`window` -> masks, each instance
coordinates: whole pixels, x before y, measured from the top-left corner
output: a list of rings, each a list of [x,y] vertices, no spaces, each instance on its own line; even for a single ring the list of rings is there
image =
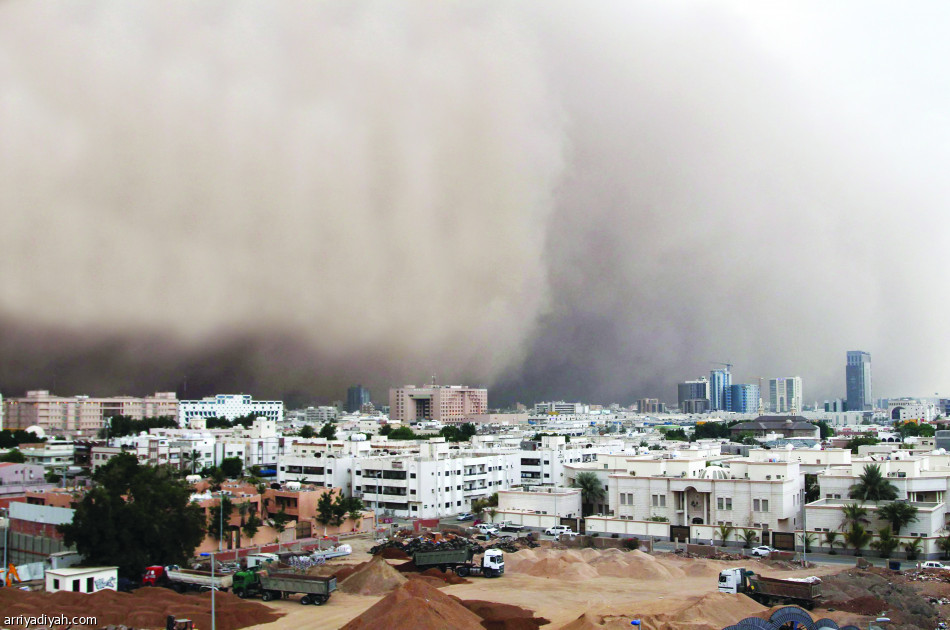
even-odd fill
[[[758,499],[754,499],[753,502],[753,511],[761,511],[760,508],[760,500]]]
[[[53,582],[53,588],[54,590],[58,590],[60,587],[60,583],[59,579],[55,579],[54,577]]]
[[[620,504],[622,505],[626,505],[626,493],[621,493],[620,496]]]
[[[416,478],[416,473],[410,473],[410,478]]]
[[[764,512],[768,512],[769,510],[769,500],[763,498],[762,503],[762,511]]]
[[[732,510],[732,497],[717,497],[717,508],[721,510]]]
[[[93,593],[95,589],[94,588],[94,578],[89,576],[86,580],[86,592],[89,593]]]

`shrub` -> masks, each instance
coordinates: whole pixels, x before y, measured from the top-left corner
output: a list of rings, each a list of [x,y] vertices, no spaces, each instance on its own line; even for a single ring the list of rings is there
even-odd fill
[[[635,537],[631,538],[624,539],[624,547],[629,550],[635,550],[639,549],[640,543],[639,539]]]

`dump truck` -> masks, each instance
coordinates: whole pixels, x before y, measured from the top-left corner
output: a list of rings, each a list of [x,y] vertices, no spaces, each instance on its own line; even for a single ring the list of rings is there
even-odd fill
[[[485,577],[497,577],[504,574],[504,561],[503,552],[497,549],[486,550],[482,555],[481,563],[474,562],[475,552],[469,548],[419,551],[413,553],[413,560],[416,566],[421,569],[436,567],[444,572],[450,569],[462,578],[471,575],[481,575]]]
[[[165,586],[182,593],[189,590],[209,590],[213,588],[226,592],[232,585],[233,578],[232,574],[224,574],[216,573],[212,576],[212,572],[182,569],[176,565],[165,566],[158,565],[147,567],[142,582],[143,586]]]
[[[241,598],[259,596],[265,601],[287,597],[292,594],[301,593],[300,604],[305,605],[311,604],[322,605],[328,601],[332,592],[336,590],[337,585],[335,576],[326,577],[289,573],[278,573],[263,571],[242,571],[234,574],[233,587],[233,592]]]
[[[783,579],[763,577],[743,568],[730,568],[719,573],[719,592],[745,594],[765,606],[794,604],[810,610],[822,599],[820,578],[815,577]]]

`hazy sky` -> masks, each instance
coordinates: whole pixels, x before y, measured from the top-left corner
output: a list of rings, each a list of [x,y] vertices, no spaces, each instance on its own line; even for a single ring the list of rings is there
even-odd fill
[[[943,322],[948,271],[939,254],[949,232],[947,168],[950,146],[949,6],[945,3],[569,2],[402,3],[86,2],[0,4],[0,176],[3,255],[0,271],[0,390],[11,396],[41,386],[65,394],[142,393],[188,385],[188,396],[232,390],[299,401],[337,399],[349,383],[367,383],[381,402],[386,386],[430,380],[489,385],[491,403],[558,398],[627,403],[643,396],[675,398],[675,382],[708,373],[713,361],[732,361],[737,382],[801,374],[807,402],[844,395],[844,357],[851,348],[872,352],[875,396],[950,394],[945,386],[950,344]]]

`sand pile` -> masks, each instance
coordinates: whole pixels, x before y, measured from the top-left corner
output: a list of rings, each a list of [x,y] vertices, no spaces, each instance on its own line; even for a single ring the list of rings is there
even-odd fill
[[[630,614],[620,615],[600,615],[589,612],[560,628],[560,630],[594,630],[630,628],[630,620],[639,619],[644,627],[654,630],[719,630],[767,609],[745,596],[721,593],[712,593],[697,598],[648,601],[638,603],[635,609]]]
[[[345,625],[341,630],[357,630],[383,628],[390,630],[442,630],[448,628],[460,630],[485,630],[480,617],[467,609],[455,598],[450,597],[421,580],[410,580]]]
[[[406,583],[407,579],[387,563],[383,558],[376,556],[370,561],[361,566],[350,575],[341,581],[338,576],[338,587],[342,592],[361,595],[383,595],[389,593],[394,589]]]
[[[545,550],[529,549],[506,555],[506,571],[534,576],[572,581],[581,581],[601,576],[653,580],[668,580],[683,577],[686,573],[674,563],[665,559],[661,560],[639,551],[625,552],[617,549],[599,550],[594,549],[572,550]]]
[[[377,554],[379,556],[386,559],[407,560],[412,558],[405,552],[400,549],[392,547],[387,547]]]
[[[483,627],[487,630],[536,630],[541,626],[550,623],[546,618],[535,617],[533,611],[512,605],[478,600],[464,600],[460,603],[481,618]]]
[[[424,571],[419,575],[423,576],[430,577],[440,580],[445,584],[450,585],[472,583],[468,579],[460,577],[454,573],[450,572],[444,572],[437,568],[433,567]]]
[[[164,628],[167,615],[192,619],[198,628],[211,628],[210,593],[182,595],[168,589],[158,588],[141,588],[131,594],[106,590],[91,594],[64,592],[52,593],[23,591],[5,588],[0,590],[0,609],[7,615],[59,615],[96,617],[96,627],[111,625],[124,625],[137,628]],[[249,626],[269,623],[284,615],[260,603],[240,599],[231,594],[219,592],[216,596],[216,626],[222,630],[235,630]]]

